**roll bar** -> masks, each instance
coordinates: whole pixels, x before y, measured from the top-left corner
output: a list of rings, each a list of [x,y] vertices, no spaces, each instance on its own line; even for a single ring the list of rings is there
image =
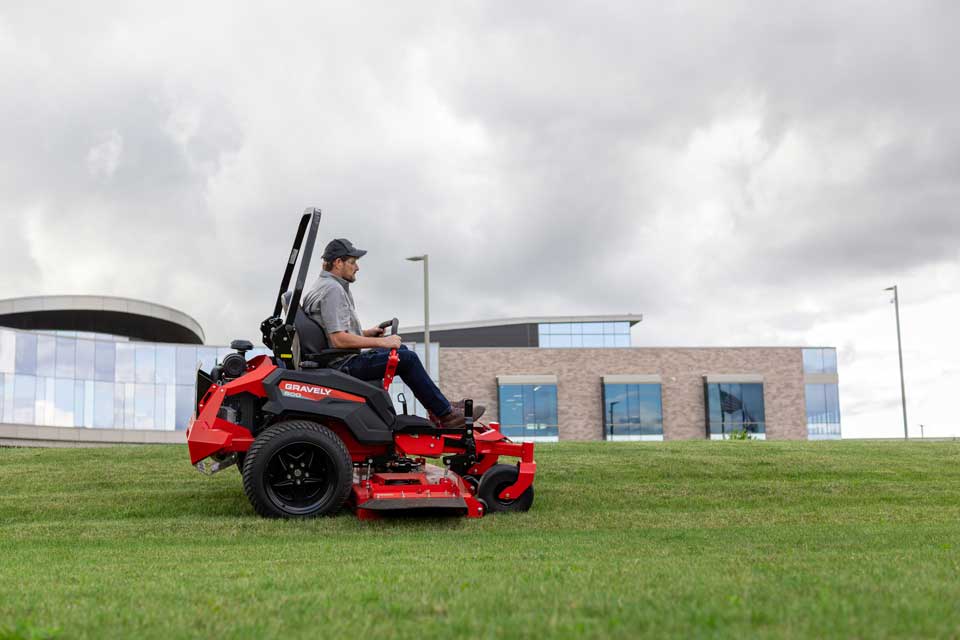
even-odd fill
[[[301,218],[291,251],[287,261],[272,315],[261,323],[261,329],[264,345],[273,350],[278,366],[285,368],[293,368],[292,344],[295,333],[295,320],[315,244],[322,211],[317,208],[306,208]],[[285,319],[283,317],[283,295],[287,292],[298,258],[300,263],[294,288]]]

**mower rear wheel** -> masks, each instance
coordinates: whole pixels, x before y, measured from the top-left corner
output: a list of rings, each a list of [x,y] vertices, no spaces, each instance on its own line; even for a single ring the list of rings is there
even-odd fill
[[[340,509],[350,492],[353,474],[351,457],[342,440],[327,427],[306,420],[294,420],[279,423],[263,431],[255,440],[246,454],[242,471],[244,491],[255,511],[263,517],[304,518],[335,514]]]
[[[534,489],[532,485],[517,498],[508,500],[502,499],[498,496],[503,490],[515,483],[519,475],[519,469],[515,466],[504,464],[496,464],[486,471],[481,478],[477,492],[477,498],[483,501],[487,506],[487,512],[528,511],[532,505],[534,497]]]

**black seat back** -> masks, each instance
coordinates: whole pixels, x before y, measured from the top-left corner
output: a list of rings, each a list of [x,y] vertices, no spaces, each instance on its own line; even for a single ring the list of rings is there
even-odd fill
[[[305,360],[316,362],[324,367],[328,361],[352,353],[359,353],[359,350],[345,350],[332,348],[326,330],[300,307],[297,310],[294,321],[297,341],[299,345],[299,354],[297,354],[297,365],[299,369],[299,362]],[[286,292],[283,297],[284,307],[288,306],[293,292]]]

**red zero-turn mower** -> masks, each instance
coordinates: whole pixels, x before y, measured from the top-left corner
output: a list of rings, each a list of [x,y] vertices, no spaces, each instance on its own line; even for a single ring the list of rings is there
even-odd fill
[[[323,329],[302,312],[299,305],[321,216],[319,209],[307,209],[301,220],[284,273],[273,315],[261,324],[264,344],[273,350],[273,357],[263,355],[247,360],[245,353],[254,347],[249,341],[237,340],[231,344],[232,352],[208,373],[197,370],[196,413],[186,431],[191,461],[201,472],[210,474],[237,463],[242,474],[244,490],[257,514],[267,517],[308,517],[335,514],[346,501],[361,519],[371,519],[397,510],[454,511],[474,518],[493,511],[528,511],[534,498],[533,481],[536,468],[533,443],[514,443],[500,433],[498,423],[481,424],[472,420],[472,401],[465,402],[466,427],[442,428],[431,420],[408,414],[403,398],[404,415],[396,415],[388,390],[398,363],[397,351],[392,351],[382,386],[365,382],[325,366],[326,362],[345,353],[331,348]],[[299,256],[300,264],[293,293],[286,294]],[[518,464],[500,464],[500,456],[518,457]],[[425,459],[443,457],[443,467],[427,464]],[[391,326],[396,334],[397,319],[380,326]]]

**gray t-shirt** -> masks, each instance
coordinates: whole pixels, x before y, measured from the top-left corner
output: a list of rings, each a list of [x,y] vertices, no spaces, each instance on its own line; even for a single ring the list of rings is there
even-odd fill
[[[325,329],[328,335],[337,332],[343,331],[359,336],[363,335],[354,300],[347,281],[326,271],[322,271],[314,286],[303,296],[302,309]]]

